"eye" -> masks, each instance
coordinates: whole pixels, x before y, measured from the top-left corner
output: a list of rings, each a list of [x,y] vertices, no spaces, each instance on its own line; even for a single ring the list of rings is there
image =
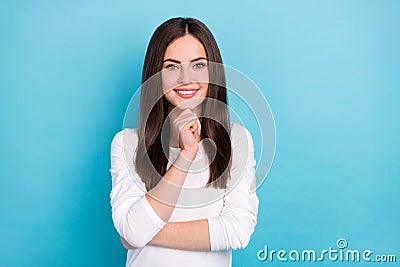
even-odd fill
[[[170,64],[165,67],[165,68],[170,70],[174,70],[179,69],[179,66],[175,64]]]
[[[196,63],[193,67],[193,68],[198,69],[200,69],[206,67],[206,63],[202,62],[198,62],[200,63]]]

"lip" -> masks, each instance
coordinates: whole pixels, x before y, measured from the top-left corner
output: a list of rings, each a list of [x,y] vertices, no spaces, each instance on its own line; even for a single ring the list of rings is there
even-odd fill
[[[174,90],[177,95],[182,98],[187,99],[194,97],[200,89],[186,88],[176,88]]]

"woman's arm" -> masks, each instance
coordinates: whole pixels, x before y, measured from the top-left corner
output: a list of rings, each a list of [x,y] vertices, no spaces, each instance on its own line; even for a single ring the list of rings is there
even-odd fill
[[[197,220],[180,222],[170,222],[165,225],[158,233],[148,244],[149,245],[165,247],[176,249],[198,251],[210,251],[211,248],[208,227],[208,222],[206,218],[201,220]],[[121,241],[123,245],[126,249],[133,249],[134,247],[129,244],[125,239],[121,237]]]
[[[169,219],[179,196],[181,188],[186,178],[188,170],[198,151],[198,145],[199,129],[200,123],[193,113],[185,112],[182,117],[178,115],[176,125],[180,128],[179,139],[181,147],[181,152],[177,159],[169,169],[161,180],[154,188],[147,192],[144,184],[138,176],[133,165],[135,150],[138,144],[138,139],[137,132],[131,129],[119,132],[113,139],[111,147],[111,160],[112,190],[110,195],[111,201],[113,222],[116,229],[120,235],[130,244],[136,247],[144,247],[160,231]]]
[[[135,247],[141,247],[147,244],[163,227],[166,223],[159,217],[147,200],[145,196],[146,190],[145,186],[135,171],[133,163],[133,156],[138,142],[138,138],[136,130],[130,129],[125,129],[114,136],[111,146],[111,166],[110,171],[112,178],[112,189],[110,195],[110,201],[112,212],[112,217],[114,225],[118,233],[122,237]]]
[[[149,193],[144,193],[145,188],[139,189],[131,177],[129,170],[124,167],[125,163],[123,155],[123,132],[119,132],[112,142],[112,166],[111,171],[113,178],[113,188],[110,194],[111,198],[112,212],[114,224],[121,237],[129,243],[136,247],[142,247],[152,240],[157,233],[161,230],[172,213],[174,206],[166,204],[157,200],[160,199],[168,203],[175,203],[181,187],[185,179],[186,175],[184,168],[189,165],[188,161],[181,156],[174,162],[180,164],[181,167],[171,166],[165,175],[166,178],[161,180]]]
[[[182,150],[179,156],[165,174],[155,187],[150,190],[145,196],[147,200],[157,214],[163,221],[167,222],[169,219],[174,209],[180,193],[183,184],[186,178],[189,169],[192,162],[196,156],[197,151],[194,153],[190,151]]]
[[[175,205],[179,197],[182,186],[184,183],[191,165],[196,156],[199,149],[199,141],[201,124],[197,116],[189,109],[185,109],[173,120],[173,127],[177,132],[181,149],[181,151],[178,157],[156,186],[149,191],[146,195],[147,200],[158,215],[163,221],[168,222],[169,219],[175,207]]]
[[[186,250],[210,251],[210,243],[208,227],[208,222],[205,218],[201,220],[197,220],[181,222],[171,222],[166,224],[163,228],[149,243],[150,245],[159,246],[177,249]]]

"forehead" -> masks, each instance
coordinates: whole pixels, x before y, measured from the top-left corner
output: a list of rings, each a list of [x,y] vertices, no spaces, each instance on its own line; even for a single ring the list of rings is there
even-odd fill
[[[190,34],[184,36],[177,39],[170,43],[165,52],[164,56],[164,60],[168,58],[174,59],[183,62],[188,62],[193,59],[198,57],[202,57],[206,58],[206,52],[204,47],[200,41],[197,38]]]

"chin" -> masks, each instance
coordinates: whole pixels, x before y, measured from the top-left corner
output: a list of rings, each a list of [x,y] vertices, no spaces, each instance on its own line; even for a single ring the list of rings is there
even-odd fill
[[[204,100],[203,98],[192,98],[194,99],[189,99],[184,101],[180,100],[181,101],[173,101],[176,103],[172,103],[174,107],[176,107],[182,110],[189,108],[190,109],[194,109],[199,107]]]
[[[176,107],[182,110],[187,109],[191,109],[191,110],[195,109],[199,107],[201,103],[196,104],[198,105],[193,105],[193,103],[187,103],[185,102],[180,104]]]

